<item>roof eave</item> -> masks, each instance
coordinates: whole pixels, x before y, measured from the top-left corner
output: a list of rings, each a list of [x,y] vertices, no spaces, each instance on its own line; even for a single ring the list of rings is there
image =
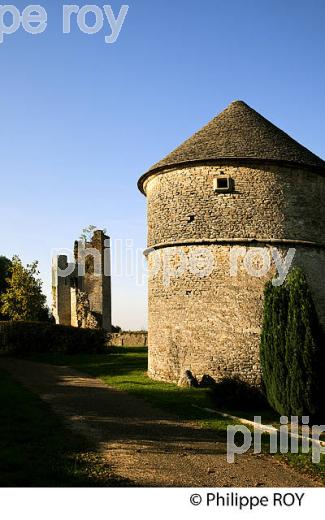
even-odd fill
[[[324,166],[301,163],[297,161],[292,161],[276,159],[250,158],[244,157],[240,158],[236,157],[222,157],[224,158],[206,159],[199,159],[188,161],[183,161],[174,163],[170,163],[151,168],[140,177],[137,183],[139,191],[146,196],[146,193],[144,189],[144,184],[147,179],[152,176],[164,172],[162,171],[178,168],[191,167],[201,165],[217,165],[222,163],[247,165],[250,164],[266,164],[289,166],[302,169],[306,169],[325,176],[325,161]]]

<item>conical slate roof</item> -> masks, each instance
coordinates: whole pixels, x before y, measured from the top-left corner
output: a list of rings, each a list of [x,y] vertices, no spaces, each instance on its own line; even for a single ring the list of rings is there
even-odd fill
[[[213,119],[205,126],[163,159],[151,167],[148,172],[139,179],[139,187],[142,191],[143,181],[153,173],[160,171],[165,168],[195,162],[219,161],[223,159],[264,161],[272,161],[290,163],[325,171],[325,162],[296,141],[242,101],[234,101],[221,113]]]

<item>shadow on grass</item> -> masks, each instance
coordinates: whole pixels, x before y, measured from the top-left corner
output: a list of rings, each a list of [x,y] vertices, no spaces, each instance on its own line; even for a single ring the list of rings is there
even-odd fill
[[[214,406],[210,389],[179,388],[177,385],[153,380],[146,376],[148,348],[119,347],[110,349],[109,354],[91,355],[80,354],[71,356],[57,354],[33,356],[32,360],[62,366],[68,366],[86,374],[99,378],[108,385],[118,390],[126,392],[147,402],[155,409],[155,420],[166,418],[188,421],[202,421],[205,427],[212,430],[209,435],[210,440],[226,440],[226,427],[231,421],[222,418],[204,410],[204,408]],[[133,412],[129,408],[123,412],[126,418],[132,416]],[[207,438],[204,429],[200,430],[202,437]],[[108,414],[112,410],[108,408]],[[138,418],[141,418],[141,412]]]
[[[203,410],[196,409],[192,406],[203,408],[216,408],[226,412],[253,420],[255,412],[239,410],[235,408],[223,407],[216,404],[214,391],[209,389],[180,388],[174,384],[154,381],[146,376],[148,350],[144,347],[119,347],[110,349],[108,354],[92,355],[67,355],[53,354],[33,357],[34,360],[53,364],[70,366],[80,371],[101,379],[107,384],[141,398],[149,402],[154,406],[175,415],[179,418],[190,420],[213,420],[213,423],[226,423],[222,418],[217,419],[216,416]],[[257,415],[261,415],[269,423],[278,416],[268,408],[258,410]]]
[[[99,378],[109,386],[127,393],[119,394],[119,399],[114,399],[114,392],[108,392],[103,388],[98,389],[89,402],[88,392],[91,388],[86,385],[78,390],[71,414],[78,413],[78,405],[86,413],[88,422],[106,435],[105,431],[106,425],[109,438],[127,442],[134,441],[147,442],[150,450],[150,442],[159,440],[164,444],[161,451],[178,450],[195,442],[195,449],[201,453],[225,454],[225,444],[216,445],[214,450],[204,442],[219,441],[223,444],[226,440],[226,430],[231,421],[207,412],[203,408],[216,408],[210,391],[206,389],[182,389],[174,385],[151,380],[146,376],[147,362],[147,348],[118,347],[110,350],[109,354],[99,355],[76,355],[70,356],[55,354],[33,357],[32,360],[50,364],[71,367],[79,371]],[[310,461],[310,455],[300,456],[288,457],[289,462],[303,470],[325,479],[324,460],[316,467]],[[138,409],[135,401],[128,401],[128,393],[142,399]],[[205,428],[199,429],[187,421],[197,421]],[[143,400],[152,405],[146,413]],[[234,415],[243,416],[242,410],[230,412]],[[267,438],[263,435],[264,447],[268,446]],[[121,408],[121,401],[125,398],[125,403]],[[251,412],[245,417],[253,418]],[[174,418],[181,420],[172,424]],[[84,407],[88,401],[89,409]],[[269,421],[274,418],[270,413]],[[118,403],[118,410],[113,409]],[[112,399],[108,402],[108,394]]]
[[[59,418],[51,411],[47,405],[31,392],[12,379],[5,371],[0,370],[0,395],[1,399],[0,416],[0,487],[15,487],[82,486],[120,486],[129,484],[111,475],[111,470],[106,462],[95,451],[96,447],[88,442],[81,436],[67,430]]]

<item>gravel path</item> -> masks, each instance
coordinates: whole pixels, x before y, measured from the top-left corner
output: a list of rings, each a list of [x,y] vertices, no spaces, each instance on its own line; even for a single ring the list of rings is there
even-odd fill
[[[228,464],[226,460],[226,443],[218,438],[218,431],[202,429],[195,423],[176,420],[141,400],[125,393],[112,389],[98,379],[82,374],[67,367],[61,367],[8,358],[0,358],[0,367],[8,371],[13,377],[49,403],[55,412],[64,418],[67,424],[92,440],[108,461],[116,475],[129,479],[137,486],[216,487],[245,487],[249,486],[282,487],[311,487],[323,485],[320,482],[300,473],[268,456],[248,454],[238,456],[235,464]]]

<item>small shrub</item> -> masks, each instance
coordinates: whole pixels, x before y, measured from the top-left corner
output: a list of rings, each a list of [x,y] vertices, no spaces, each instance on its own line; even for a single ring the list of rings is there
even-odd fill
[[[225,378],[213,386],[213,395],[216,406],[223,408],[237,410],[255,410],[267,406],[267,403],[260,389],[252,386],[238,378],[234,377],[235,378]]]
[[[120,333],[122,330],[120,326],[116,326],[112,325],[111,328],[111,333]]]

